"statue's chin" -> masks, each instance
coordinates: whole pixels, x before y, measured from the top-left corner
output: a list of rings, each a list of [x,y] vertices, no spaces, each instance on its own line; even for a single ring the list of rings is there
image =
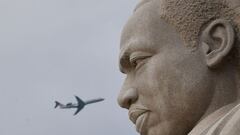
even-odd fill
[[[148,128],[148,130],[144,133],[140,134],[143,135],[187,135],[189,132],[190,131],[186,128],[180,126],[185,124],[178,123],[180,124],[177,125],[170,122],[163,122],[161,123],[156,125],[156,126]]]

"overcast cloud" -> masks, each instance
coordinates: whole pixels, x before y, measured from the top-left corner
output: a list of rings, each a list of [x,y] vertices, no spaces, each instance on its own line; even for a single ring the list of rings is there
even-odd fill
[[[32,0],[0,0],[0,93],[0,135],[137,135],[134,127],[128,119],[127,112],[119,107],[118,107],[116,99],[124,77],[118,70],[118,53],[120,33],[123,26],[127,19],[131,14],[134,7],[138,0]],[[100,97],[107,99],[103,102],[86,106],[77,116],[73,116],[74,110],[67,110],[53,109],[55,99],[64,103],[69,102],[75,102],[74,94],[85,100]]]

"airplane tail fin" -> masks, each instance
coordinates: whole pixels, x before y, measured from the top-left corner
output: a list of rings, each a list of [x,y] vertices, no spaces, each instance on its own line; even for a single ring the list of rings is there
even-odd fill
[[[56,108],[61,104],[57,101],[55,101],[55,107],[53,108]]]

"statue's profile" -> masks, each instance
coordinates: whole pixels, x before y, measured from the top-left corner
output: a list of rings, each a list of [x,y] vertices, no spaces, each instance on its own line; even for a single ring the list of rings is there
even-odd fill
[[[121,72],[127,75],[119,95],[118,100],[120,106],[129,110],[129,118],[136,126],[137,131],[142,135],[240,135],[240,31],[240,0],[142,0],[136,7],[131,17],[123,29],[120,46],[120,56],[119,63]]]

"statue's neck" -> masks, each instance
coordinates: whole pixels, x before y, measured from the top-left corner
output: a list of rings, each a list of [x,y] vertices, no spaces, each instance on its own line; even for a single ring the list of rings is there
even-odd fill
[[[202,118],[203,119],[207,116],[219,109],[223,107],[232,103],[237,102],[238,99],[240,99],[239,94],[239,82],[236,81],[240,79],[238,73],[236,73],[236,70],[234,66],[228,65],[229,66],[225,66],[221,71],[216,71],[215,75],[214,76],[214,84],[213,93],[210,104],[209,105]]]

